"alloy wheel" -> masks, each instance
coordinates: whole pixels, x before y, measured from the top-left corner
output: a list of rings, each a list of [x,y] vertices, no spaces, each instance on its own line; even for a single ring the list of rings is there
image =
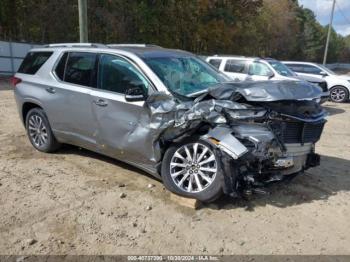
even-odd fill
[[[346,95],[346,91],[342,88],[337,88],[337,87],[333,89],[332,90],[330,94],[331,100],[337,102],[341,102],[345,100]]]
[[[47,129],[41,116],[35,114],[31,116],[30,115],[28,128],[29,132],[29,135],[33,143],[39,148],[45,146],[48,142],[48,136]]]
[[[198,142],[184,145],[176,150],[171,160],[170,165],[170,174],[173,181],[177,187],[186,192],[191,193],[197,193],[202,191],[210,186],[213,182],[216,176],[217,172],[217,163],[216,158],[212,150],[206,145]]]

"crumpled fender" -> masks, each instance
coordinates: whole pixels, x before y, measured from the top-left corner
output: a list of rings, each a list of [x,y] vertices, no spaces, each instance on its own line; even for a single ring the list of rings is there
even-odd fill
[[[248,149],[236,138],[232,135],[232,129],[231,129],[227,127],[217,126],[209,131],[207,134],[202,137],[202,139],[203,139],[221,150],[229,155],[234,159],[237,159],[244,155],[244,154],[248,152]]]

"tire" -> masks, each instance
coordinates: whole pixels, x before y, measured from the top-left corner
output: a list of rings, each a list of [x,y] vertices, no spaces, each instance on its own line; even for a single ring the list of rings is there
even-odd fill
[[[332,102],[341,103],[346,102],[349,98],[349,93],[348,89],[342,86],[335,86],[330,89],[330,96],[329,94],[330,99]]]
[[[52,132],[49,122],[45,113],[41,108],[32,108],[26,116],[26,128],[28,137],[30,141],[34,148],[35,148],[39,151],[48,153],[56,151],[60,147],[60,143],[58,143]]]
[[[224,177],[220,160],[217,155],[216,150],[214,150],[210,144],[202,140],[190,139],[181,143],[175,144],[166,151],[162,162],[161,173],[163,182],[166,188],[170,191],[181,196],[198,199],[203,202],[212,202],[219,198],[222,195],[224,182]],[[197,161],[193,159],[195,154],[196,155]],[[197,147],[197,154],[193,153]],[[201,166],[198,164],[204,162]],[[207,149],[206,153],[203,152]],[[191,158],[188,157],[189,154]]]

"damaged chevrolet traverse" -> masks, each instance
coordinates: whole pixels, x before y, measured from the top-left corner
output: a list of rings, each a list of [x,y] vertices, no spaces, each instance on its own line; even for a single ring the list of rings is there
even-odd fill
[[[293,177],[311,167],[319,165],[320,157],[315,151],[315,144],[320,138],[325,122],[326,111],[317,103],[323,90],[304,81],[232,82],[215,68],[188,52],[143,45],[57,44],[29,51],[13,80],[16,101],[31,144],[38,150],[44,152],[55,152],[62,143],[76,145],[129,163],[161,179],[168,190],[177,194],[207,202],[214,201],[223,193],[233,196],[256,190],[271,182]]]

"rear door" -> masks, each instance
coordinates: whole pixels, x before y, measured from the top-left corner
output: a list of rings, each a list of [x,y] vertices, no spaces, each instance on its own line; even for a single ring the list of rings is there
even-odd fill
[[[54,75],[58,79],[45,88],[49,97],[46,102],[46,108],[50,117],[50,121],[55,132],[60,139],[66,142],[78,145],[88,148],[95,149],[96,145],[96,133],[97,125],[93,116],[90,99],[91,88],[96,86],[96,78],[97,54],[88,52],[64,52],[54,70]]]
[[[145,93],[149,92],[150,85],[148,81],[138,69],[135,65],[123,57],[110,54],[102,54],[99,59],[98,78],[98,88],[93,91],[91,95],[91,102],[94,114],[97,120],[98,128],[98,142],[102,152],[113,157],[128,161],[137,162],[141,164],[148,162],[147,152],[151,151],[152,142],[146,139],[148,130],[140,123],[141,117],[147,118],[146,110],[143,107],[145,101],[133,102],[126,101],[125,97],[125,93],[128,88],[136,86],[140,86],[144,89]],[[147,119],[144,123],[148,123]]]

